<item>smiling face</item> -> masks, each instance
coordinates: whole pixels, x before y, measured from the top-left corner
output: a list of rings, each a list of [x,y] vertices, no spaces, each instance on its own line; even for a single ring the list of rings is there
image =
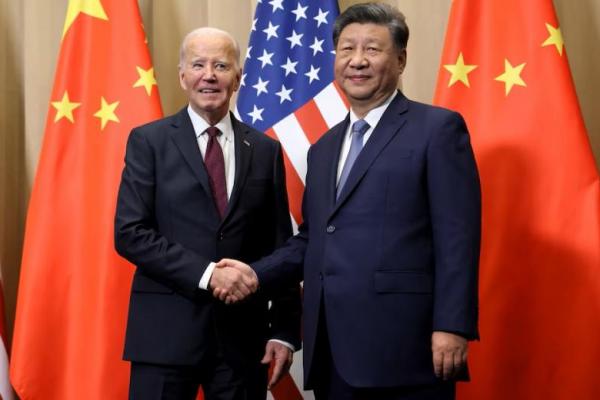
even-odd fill
[[[208,28],[196,31],[184,41],[179,73],[181,87],[187,94],[192,109],[206,120],[209,124],[213,125],[220,121],[228,112],[230,97],[239,89],[241,73],[238,62],[238,52],[232,39],[224,32]]]
[[[360,117],[366,115],[369,111],[382,103],[396,90],[399,78],[406,64],[406,51],[395,47],[388,26],[369,23],[351,23],[341,30],[336,49],[335,68],[335,79],[345,93],[355,113]]]

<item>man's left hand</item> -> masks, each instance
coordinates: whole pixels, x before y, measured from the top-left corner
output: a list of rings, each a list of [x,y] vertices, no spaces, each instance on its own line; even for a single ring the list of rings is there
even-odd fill
[[[437,331],[432,333],[432,340],[433,362],[435,375],[445,380],[453,378],[460,372],[466,363],[467,355],[467,340],[461,336],[446,332]]]
[[[271,378],[268,384],[269,391],[274,385],[278,383],[285,373],[288,372],[293,360],[293,353],[291,349],[281,343],[274,341],[268,341],[266,347],[264,356],[260,363],[267,364],[273,363],[273,365]]]

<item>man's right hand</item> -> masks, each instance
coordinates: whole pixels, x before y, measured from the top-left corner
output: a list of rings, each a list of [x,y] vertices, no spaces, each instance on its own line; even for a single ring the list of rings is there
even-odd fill
[[[228,259],[224,259],[216,264],[209,282],[209,288],[213,291],[213,295],[228,304],[234,303],[242,300],[257,290],[258,286],[258,279],[253,269],[246,264],[236,260]]]

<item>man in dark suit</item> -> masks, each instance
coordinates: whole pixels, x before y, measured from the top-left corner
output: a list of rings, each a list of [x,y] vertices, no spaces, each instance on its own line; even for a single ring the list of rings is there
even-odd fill
[[[259,292],[267,292],[283,282],[304,280],[304,346],[305,386],[314,388],[317,399],[455,399],[455,379],[466,378],[467,341],[478,338],[477,284],[480,237],[480,190],[477,170],[465,123],[458,113],[408,100],[396,87],[405,66],[408,31],[404,17],[397,9],[385,4],[359,4],[349,8],[337,18],[334,30],[336,80],[350,102],[351,110],[346,119],[326,133],[310,150],[303,205],[304,222],[298,234],[272,255],[253,264],[260,283]],[[241,297],[218,288],[213,293],[231,304]],[[217,266],[247,267],[233,260],[222,260]]]
[[[229,111],[230,98],[240,85],[239,46],[228,33],[212,28],[200,28],[188,34],[182,43],[179,70],[180,82],[189,99],[189,106],[174,115],[134,129],[129,136],[115,219],[115,242],[118,253],[137,266],[132,286],[124,358],[131,361],[130,399],[194,399],[200,384],[206,400],[257,400],[266,398],[268,363],[274,364],[271,386],[289,369],[293,349],[299,349],[300,313],[299,287],[290,285],[275,291],[270,299],[259,294],[239,305],[227,306],[212,297],[210,289],[218,285],[241,297],[256,290],[256,278],[253,270],[214,269],[214,261],[228,256],[251,262],[271,253],[291,235],[291,231],[281,147],[277,142],[236,120]]]

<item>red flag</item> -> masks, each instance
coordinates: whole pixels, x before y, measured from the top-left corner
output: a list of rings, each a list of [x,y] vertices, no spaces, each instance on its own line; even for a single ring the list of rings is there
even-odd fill
[[[133,268],[116,254],[113,243],[113,222],[117,190],[123,162],[126,139],[132,127],[162,116],[156,83],[136,0],[69,0],[53,90],[51,96],[43,145],[28,212],[11,362],[11,380],[21,399],[99,400],[127,398],[129,364],[121,362],[130,285]]]
[[[597,365],[600,353],[600,183],[576,97],[559,24],[551,0],[455,0],[452,6],[435,99],[435,103],[460,111],[465,117],[470,130],[481,176],[483,199],[483,231],[480,276],[480,322],[481,342],[473,344],[470,355],[472,382],[459,387],[459,399],[600,399],[600,387],[597,383]]]

